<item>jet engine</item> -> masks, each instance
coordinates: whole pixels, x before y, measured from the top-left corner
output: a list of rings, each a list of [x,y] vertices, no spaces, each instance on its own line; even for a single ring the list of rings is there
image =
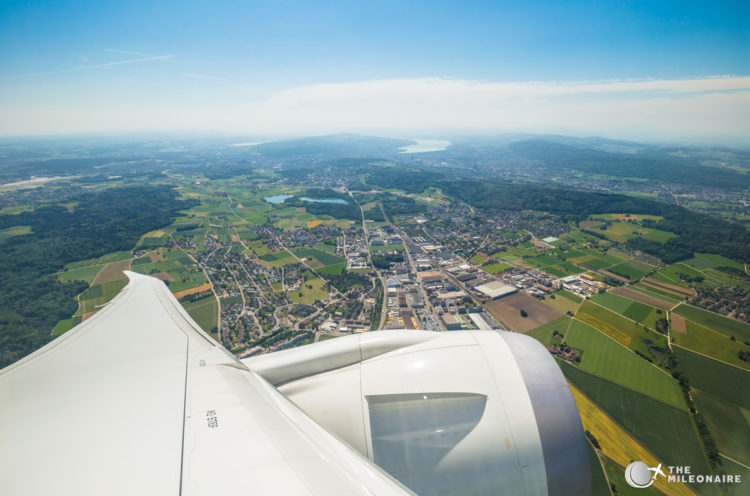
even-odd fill
[[[552,356],[533,338],[505,331],[434,332],[407,330],[356,334],[244,360],[246,366],[261,375],[315,421],[368,458],[419,495],[590,495],[590,481],[588,453],[579,415],[567,382]]]

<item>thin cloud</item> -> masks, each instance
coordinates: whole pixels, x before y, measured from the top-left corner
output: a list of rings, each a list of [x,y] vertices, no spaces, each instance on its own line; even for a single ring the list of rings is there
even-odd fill
[[[194,88],[183,91],[156,89],[146,94],[140,92],[106,104],[97,100],[57,101],[50,95],[47,100],[0,99],[0,134],[32,134],[80,131],[120,131],[150,129],[179,130],[220,130],[258,134],[316,134],[342,132],[359,132],[385,135],[441,132],[518,131],[580,135],[601,135],[628,139],[730,141],[750,146],[750,76],[722,76],[701,78],[558,82],[493,82],[437,78],[376,80],[310,85],[286,89],[261,99],[256,92],[210,91],[195,99]],[[76,115],[75,128],[71,127],[70,115]]]
[[[172,54],[166,55],[152,56],[141,58],[118,61],[116,61],[105,63],[87,66],[81,66],[71,70],[83,70],[96,69],[105,67],[137,63],[160,60],[164,60],[169,59],[175,56]]]
[[[42,76],[47,76],[74,72],[98,69],[113,66],[133,64],[153,61],[170,59],[175,56],[172,54],[166,55],[152,56],[141,58],[109,62],[91,65],[79,66],[62,70],[42,72],[21,74],[4,76],[0,76],[0,80],[7,80],[28,78]]]
[[[274,93],[268,99],[248,106],[242,114],[236,108],[234,124],[244,123],[247,130],[255,130],[306,133],[311,131],[322,132],[434,129],[438,130],[554,132],[580,134],[608,134],[614,136],[637,138],[650,137],[668,138],[694,136],[750,136],[750,76],[717,76],[703,78],[554,82],[493,82],[437,78],[392,79],[310,85],[291,88]]]
[[[668,80],[647,79],[643,80],[578,81],[570,82],[488,82],[472,80],[433,78],[391,79],[319,84],[292,88],[275,93],[269,101],[274,104],[283,105],[316,104],[327,102],[356,101],[387,99],[410,101],[448,101],[465,103],[490,102],[506,100],[595,95],[644,95],[648,93],[677,96],[696,93],[742,91],[750,91],[750,76],[716,76],[714,77]]]

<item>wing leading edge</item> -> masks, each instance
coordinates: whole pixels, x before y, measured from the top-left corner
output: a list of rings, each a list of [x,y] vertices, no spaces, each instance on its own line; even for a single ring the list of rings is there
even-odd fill
[[[128,272],[129,285],[100,312],[41,349],[0,372],[0,494],[215,494],[238,490],[261,494],[410,494],[402,485],[314,422],[261,377],[250,370],[209,337],[192,320],[161,281],[154,278]]]

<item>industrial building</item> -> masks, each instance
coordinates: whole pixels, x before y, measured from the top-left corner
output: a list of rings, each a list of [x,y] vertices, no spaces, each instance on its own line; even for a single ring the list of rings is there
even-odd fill
[[[477,285],[474,289],[483,295],[491,299],[495,299],[512,294],[519,290],[515,287],[504,283],[500,281],[492,281],[478,286]]]

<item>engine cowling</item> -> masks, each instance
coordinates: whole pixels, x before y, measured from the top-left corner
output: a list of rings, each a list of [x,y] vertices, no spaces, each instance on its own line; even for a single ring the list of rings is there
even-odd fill
[[[468,331],[441,333],[408,330],[375,332],[345,337],[243,360],[246,365],[263,376],[318,423],[373,461],[419,495],[487,494],[564,495],[590,495],[589,456],[580,418],[567,382],[553,358],[541,344],[529,337],[505,331]]]

